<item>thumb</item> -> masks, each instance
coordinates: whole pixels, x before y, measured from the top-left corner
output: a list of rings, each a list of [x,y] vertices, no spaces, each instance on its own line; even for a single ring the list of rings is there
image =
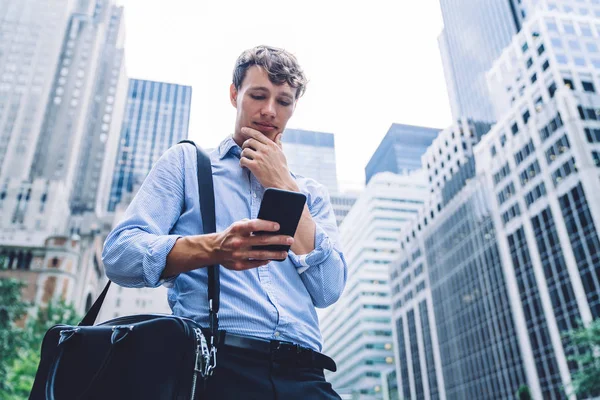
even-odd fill
[[[283,134],[281,133],[277,135],[275,139],[275,143],[279,146],[278,147],[282,148],[282,144],[281,139]]]

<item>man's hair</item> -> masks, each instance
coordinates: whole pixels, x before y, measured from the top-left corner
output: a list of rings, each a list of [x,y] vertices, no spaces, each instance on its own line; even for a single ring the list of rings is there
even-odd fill
[[[268,73],[269,79],[272,83],[278,85],[286,83],[291,87],[296,88],[296,99],[300,98],[305,92],[307,81],[303,71],[294,55],[285,50],[269,46],[261,45],[244,51],[237,59],[233,73],[233,83],[239,91],[247,71],[251,66],[256,65],[262,68]]]

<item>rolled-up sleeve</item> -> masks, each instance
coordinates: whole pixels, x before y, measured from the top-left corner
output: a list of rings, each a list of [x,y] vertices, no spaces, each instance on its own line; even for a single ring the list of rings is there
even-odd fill
[[[184,166],[182,147],[178,145],[173,147],[163,154],[154,166],[125,212],[123,218],[105,240],[102,256],[107,276],[117,284],[127,287],[156,287],[163,283],[160,278],[166,264],[166,258],[180,236],[169,234],[180,216],[184,203]]]
[[[314,306],[320,308],[328,307],[337,301],[341,295],[345,286],[347,277],[347,265],[341,248],[339,244],[339,234],[334,213],[327,191],[322,185],[313,188],[314,192],[309,196],[309,210],[316,225],[315,238],[315,250],[305,255],[297,255],[290,251],[290,257],[311,297]]]

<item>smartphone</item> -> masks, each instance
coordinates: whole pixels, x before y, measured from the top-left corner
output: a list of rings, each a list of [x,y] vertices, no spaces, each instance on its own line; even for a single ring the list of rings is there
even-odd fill
[[[306,201],[306,196],[302,193],[272,188],[267,188],[264,193],[257,219],[261,219],[276,222],[281,226],[278,232],[254,232],[255,235],[266,234],[277,234],[290,236],[294,236],[304,208]],[[253,249],[259,250],[280,251],[289,251],[291,246],[287,245],[266,245],[262,246],[253,246]]]

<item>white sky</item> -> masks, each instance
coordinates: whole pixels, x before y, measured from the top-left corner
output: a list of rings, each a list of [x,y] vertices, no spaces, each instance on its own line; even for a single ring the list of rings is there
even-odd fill
[[[235,111],[229,101],[228,90],[235,60],[244,49],[260,44],[267,44],[285,48],[297,56],[309,79],[307,90],[287,127],[335,133],[338,180],[342,189],[361,187],[364,181],[364,167],[392,123],[396,122],[444,129],[452,122],[437,41],[437,37],[443,26],[438,0],[380,0],[356,2],[336,0],[273,1],[269,0],[212,0],[118,0],[125,8],[126,46],[126,64],[128,77],[192,85],[190,138],[205,148],[215,147],[228,134],[232,133]]]

